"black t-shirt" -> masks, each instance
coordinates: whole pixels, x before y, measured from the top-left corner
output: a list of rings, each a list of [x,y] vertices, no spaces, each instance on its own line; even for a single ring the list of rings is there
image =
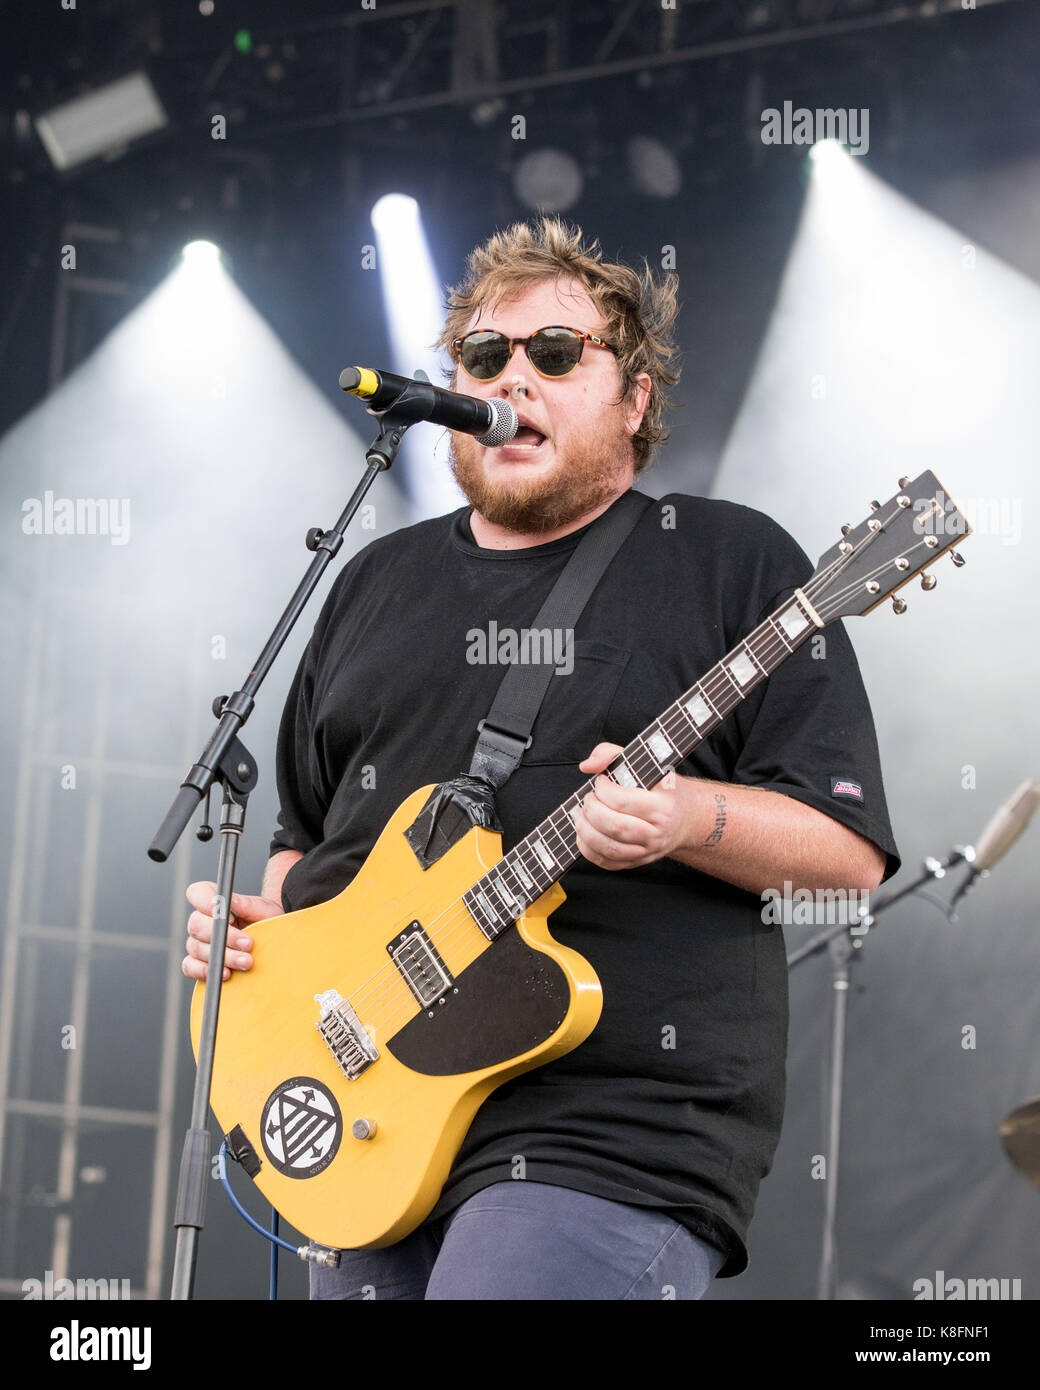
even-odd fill
[[[640,869],[608,872],[580,858],[562,880],[568,899],[548,920],[553,937],[587,957],[603,984],[603,1016],[590,1038],[573,1052],[499,1087],[478,1111],[433,1214],[439,1217],[491,1183],[522,1176],[661,1211],[726,1251],[725,1277],[746,1267],[745,1237],[761,1179],[769,1169],[780,1133],[785,1085],[787,978],[782,930],[764,921],[761,899],[667,858]],[[506,668],[472,659],[488,646],[473,635],[528,629],[583,532],[526,549],[499,551],[476,546],[465,509],[379,538],[349,561],[329,592],[287,700],[278,741],[277,770],[281,809],[270,852],[291,848],[305,854],[285,878],[282,897],[287,912],[326,901],[344,888],[361,866],[387,820],[410,792],[468,771],[480,720],[487,714]],[[617,554],[574,629],[572,672],[553,676],[523,762],[497,796],[505,852],[586,780],[577,765],[600,740],[626,745],[811,574],[813,567],[789,535],[760,512],[731,503],[674,494],[650,505]],[[899,866],[885,802],[872,717],[851,644],[838,623],[793,653],[677,771],[681,774],[781,791],[862,833],[888,854],[887,877]]]

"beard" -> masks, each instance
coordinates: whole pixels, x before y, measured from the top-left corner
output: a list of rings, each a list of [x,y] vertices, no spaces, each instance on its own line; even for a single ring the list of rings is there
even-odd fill
[[[582,437],[579,455],[571,451],[558,456],[552,472],[533,478],[524,478],[522,464],[516,466],[516,478],[490,481],[485,473],[482,460],[487,451],[469,435],[453,432],[450,438],[451,469],[458,485],[474,510],[489,523],[523,534],[543,534],[568,525],[615,497],[630,483],[633,460],[632,441],[617,417],[608,414],[592,436],[587,430]]]

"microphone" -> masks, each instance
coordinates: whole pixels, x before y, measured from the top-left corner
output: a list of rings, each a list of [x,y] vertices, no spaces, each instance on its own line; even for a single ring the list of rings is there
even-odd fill
[[[342,372],[338,381],[342,390],[367,401],[370,413],[376,414],[392,406],[407,387],[421,385],[429,399],[428,409],[420,418],[449,429],[473,435],[479,444],[490,449],[505,444],[515,436],[519,428],[518,416],[512,406],[504,400],[475,398],[437,387],[428,382],[361,367],[347,367]]]
[[[995,814],[982,832],[970,863],[972,868],[950,901],[951,910],[971,887],[978,876],[989,871],[1007,852],[1027,827],[1040,802],[1040,781],[1027,779]]]

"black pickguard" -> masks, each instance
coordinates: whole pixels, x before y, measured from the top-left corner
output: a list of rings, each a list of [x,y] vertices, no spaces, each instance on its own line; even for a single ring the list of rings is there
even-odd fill
[[[407,1067],[423,1075],[456,1075],[498,1064],[528,1051],[552,1035],[563,1021],[571,1002],[568,978],[552,958],[529,947],[514,924],[454,980],[459,993],[449,995],[444,1006],[420,1013],[385,1044],[386,1049]]]

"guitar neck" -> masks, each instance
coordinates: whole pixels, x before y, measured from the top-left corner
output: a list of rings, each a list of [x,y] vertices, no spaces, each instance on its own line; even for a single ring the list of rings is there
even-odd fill
[[[825,622],[801,589],[791,597],[716,664],[623,749],[610,764],[606,774],[618,785],[650,789],[689,756],[746,698]],[[590,778],[538,825],[463,895],[463,902],[487,938],[495,939],[579,859],[573,816],[595,784]]]

